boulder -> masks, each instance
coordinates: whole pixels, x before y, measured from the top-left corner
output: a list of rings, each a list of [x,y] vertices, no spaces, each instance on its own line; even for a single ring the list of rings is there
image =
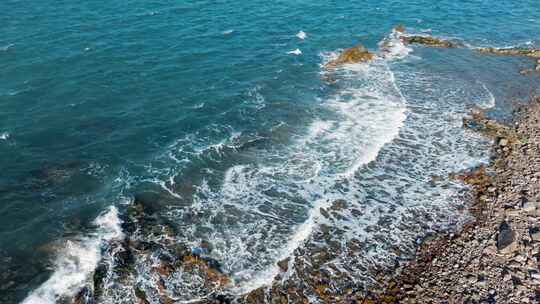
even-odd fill
[[[374,55],[370,52],[362,45],[356,45],[356,46],[346,49],[335,59],[326,64],[326,68],[333,68],[345,64],[351,64],[370,61],[374,58]]]
[[[500,252],[505,253],[509,253],[514,251],[517,249],[518,245],[516,241],[516,234],[506,221],[503,221],[499,226],[499,232],[497,236],[497,248]]]

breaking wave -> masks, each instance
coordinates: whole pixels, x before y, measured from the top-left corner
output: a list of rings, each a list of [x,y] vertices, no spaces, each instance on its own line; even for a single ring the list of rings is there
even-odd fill
[[[120,226],[121,222],[118,216],[118,210],[114,207],[110,207],[108,210],[96,218],[93,223],[96,227],[95,232],[87,236],[81,236],[76,239],[65,240],[63,247],[58,254],[54,262],[54,269],[51,277],[38,288],[31,293],[23,302],[25,304],[37,304],[56,303],[63,299],[68,299],[74,296],[87,281],[96,268],[101,258],[101,247],[106,243],[115,240],[121,240],[124,236]]]

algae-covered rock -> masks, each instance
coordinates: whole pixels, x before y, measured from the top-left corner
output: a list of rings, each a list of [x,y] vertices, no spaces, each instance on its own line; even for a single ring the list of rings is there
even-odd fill
[[[500,55],[513,56],[522,56],[536,58],[540,59],[540,49],[517,48],[500,48],[486,47],[484,48],[478,48],[477,51],[483,53],[488,53]]]
[[[462,46],[459,44],[451,41],[433,37],[429,36],[403,36],[399,39],[401,39],[403,43],[410,44],[420,44],[433,47],[448,48],[456,48]]]
[[[339,55],[337,59],[333,60],[326,64],[326,68],[333,68],[340,65],[357,63],[369,61],[373,59],[374,55],[370,52],[362,45],[356,45],[356,46],[346,49]]]

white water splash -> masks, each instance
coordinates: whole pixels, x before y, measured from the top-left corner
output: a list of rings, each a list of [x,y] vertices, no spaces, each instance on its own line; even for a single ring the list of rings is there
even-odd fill
[[[101,246],[103,242],[108,242],[114,240],[122,240],[124,236],[120,226],[121,222],[118,216],[118,210],[114,207],[110,207],[107,211],[95,219],[93,223],[96,225],[96,232],[89,236],[81,237],[79,239],[66,241],[63,249],[58,254],[54,264],[54,271],[50,278],[37,289],[32,292],[22,303],[25,304],[41,304],[56,303],[62,297],[73,297],[93,272],[97,266],[101,258]]]
[[[6,132],[2,132],[1,134],[0,132],[0,140],[7,140],[11,137],[10,133]]]
[[[298,56],[302,54],[302,51],[301,50],[297,48],[297,49],[287,52],[287,54],[290,54]]]
[[[305,40],[307,38],[307,34],[305,32],[301,31],[299,31],[296,35],[296,37],[302,40]]]
[[[398,31],[393,30],[388,36],[379,43],[380,52],[379,56],[385,59],[391,60],[394,59],[401,59],[405,57],[412,52],[412,48],[408,47],[402,42],[401,37],[403,34]]]

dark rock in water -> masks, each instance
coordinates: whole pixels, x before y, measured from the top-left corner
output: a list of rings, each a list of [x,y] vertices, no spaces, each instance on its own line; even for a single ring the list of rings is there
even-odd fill
[[[73,304],[93,304],[95,303],[93,294],[91,289],[87,287],[83,287],[74,297],[72,301]]]
[[[264,287],[260,287],[250,292],[246,295],[244,299],[246,303],[264,303],[265,301],[265,291]]]
[[[288,268],[288,263],[289,265],[290,258],[287,258],[282,260],[278,262],[277,263],[277,264],[279,267],[281,271],[286,272],[287,272]]]
[[[333,202],[331,207],[330,208],[331,210],[336,211],[342,210],[347,208],[347,202],[345,200],[341,199],[340,199]]]
[[[139,286],[135,286],[134,289],[134,293],[140,304],[149,304],[145,291]]]
[[[179,243],[172,246],[172,250],[175,256],[175,259],[180,260],[182,260],[184,256],[186,256],[190,254],[191,252],[191,250],[184,244]]]
[[[153,269],[157,272],[163,276],[167,277],[171,275],[174,271],[174,268],[169,262],[165,261],[161,261],[161,263]]]
[[[420,44],[433,47],[448,48],[455,48],[463,46],[461,44],[442,39],[429,36],[402,36],[401,38],[402,42],[406,43],[407,44]]]
[[[146,252],[151,251],[151,250],[156,248],[158,245],[152,242],[149,242],[136,240],[131,242],[130,241],[130,246],[136,250]]]
[[[108,270],[108,266],[105,263],[101,262],[97,267],[94,272],[93,277],[94,292],[96,297],[98,297],[102,294],[104,283],[105,278],[107,275]]]
[[[223,272],[221,268],[222,266],[220,262],[215,259],[209,258],[207,257],[203,258],[203,259],[209,267],[216,270],[221,273]]]
[[[321,207],[320,210],[321,215],[325,217],[326,218],[330,218],[330,216],[326,209]]]
[[[229,295],[220,294],[218,295],[214,295],[209,298],[210,303],[221,304],[227,304],[232,303],[232,302],[234,299],[235,298]]]
[[[504,221],[500,224],[499,228],[499,232],[497,238],[497,248],[498,250],[502,250],[506,249],[515,242],[515,232],[514,232],[506,221]]]
[[[346,49],[339,55],[337,59],[333,60],[326,64],[325,68],[333,68],[345,64],[350,64],[364,62],[372,60],[375,56],[366,49],[366,48],[361,45],[356,45],[356,46]]]
[[[138,218],[144,215],[145,211],[145,206],[143,202],[143,201],[136,197],[132,205],[131,205],[127,208],[127,212],[128,216],[135,218]]]
[[[135,260],[132,252],[130,248],[126,245],[122,244],[121,249],[117,251],[113,254],[114,268],[114,273],[126,275],[132,271]]]
[[[212,245],[207,241],[203,240],[200,244],[200,248],[202,248],[204,250],[209,253],[212,251]]]

